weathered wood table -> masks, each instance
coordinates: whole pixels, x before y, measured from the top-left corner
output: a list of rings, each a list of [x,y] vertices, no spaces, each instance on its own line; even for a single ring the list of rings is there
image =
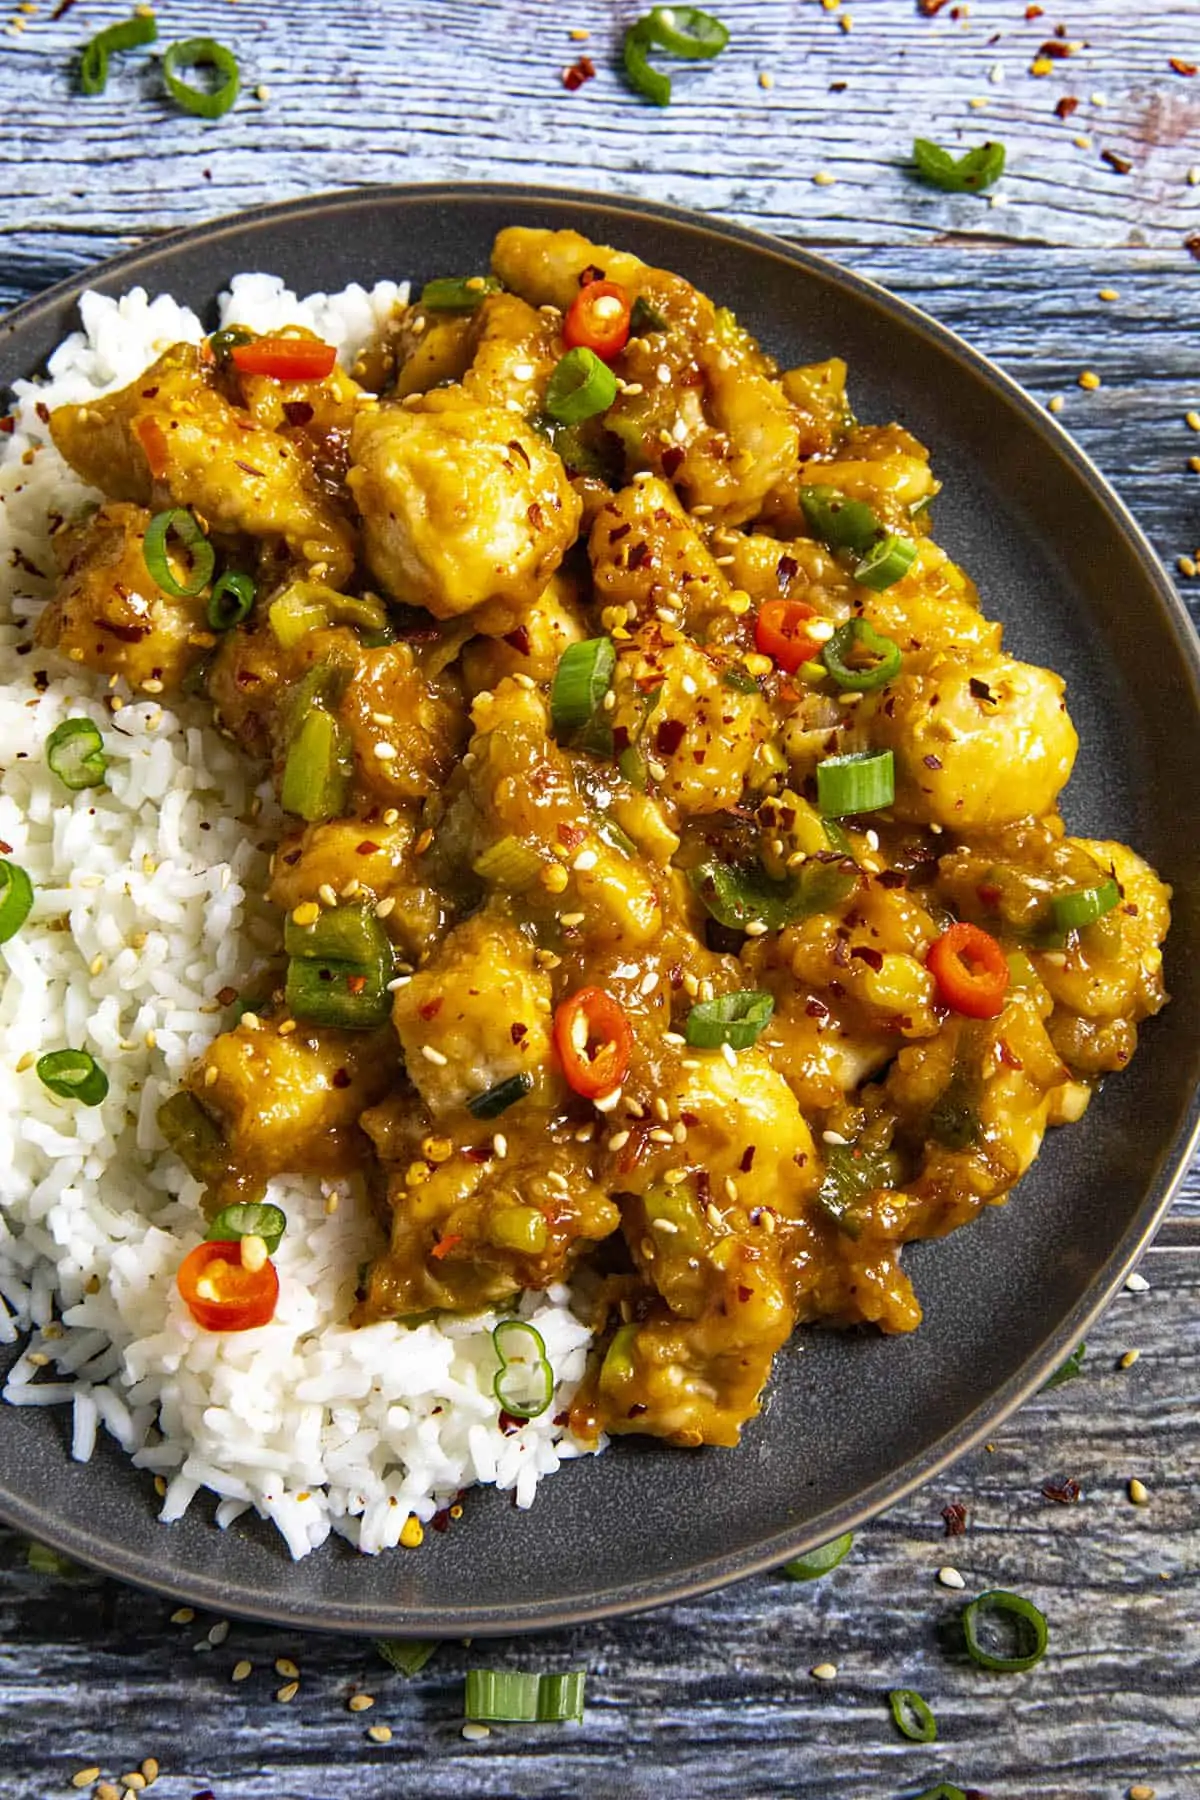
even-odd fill
[[[1063,395],[1062,419],[1126,498],[1172,570],[1200,544],[1200,441],[1184,420],[1200,402],[1198,318],[1200,178],[1200,4],[1193,0],[1156,12],[1111,0],[1045,13],[1020,1],[722,0],[734,40],[716,65],[677,69],[675,103],[663,113],[634,99],[614,61],[632,5],[388,1],[332,7],[309,0],[164,0],[163,36],[216,35],[238,52],[246,86],[236,110],[211,125],[166,108],[147,64],[117,70],[104,98],[83,102],[73,90],[73,53],[126,6],[81,0],[55,21],[45,0],[25,0],[8,22],[0,67],[0,303],[13,303],[133,241],[251,204],[362,182],[523,178],[675,201],[806,241],[924,306],[997,359],[1039,398]],[[945,1778],[999,1800],[1109,1800],[1151,1787],[1164,1800],[1200,1797],[1200,1348],[1200,1182],[1194,1176],[1144,1264],[1150,1291],[1122,1294],[1091,1341],[1083,1378],[1037,1399],[945,1483],[876,1521],[835,1576],[806,1587],[764,1577],[696,1603],[531,1643],[490,1646],[489,1662],[587,1666],[590,1704],[582,1728],[507,1730],[471,1745],[459,1733],[464,1647],[446,1646],[416,1680],[389,1673],[367,1645],[237,1625],[214,1647],[208,1618],[172,1624],[170,1604],[104,1581],[50,1577],[27,1567],[25,1546],[0,1532],[0,1797],[39,1800],[70,1793],[73,1772],[97,1764],[113,1779],[155,1756],[163,1800],[313,1800],[495,1796],[899,1800]],[[1053,1656],[1030,1676],[985,1676],[942,1633],[959,1604],[935,1576],[950,1562],[974,1589],[1001,1584],[1030,1592],[1053,1619]],[[1003,139],[1010,168],[991,201],[919,188],[902,168],[914,134],[955,145]],[[904,1743],[889,1721],[885,1690],[912,1685],[935,1705],[942,1737],[929,1749]],[[946,1543],[941,1508],[957,1499],[969,1508],[967,1534]],[[278,1704],[278,1657],[300,1665],[300,1692]],[[596,77],[568,93],[561,72],[583,53]],[[345,1706],[355,1682],[378,1696],[368,1719]],[[1074,1506],[1043,1497],[1070,1476],[1083,1490]],[[1128,1503],[1131,1476],[1150,1488],[1148,1506]],[[386,1746],[364,1735],[369,1721],[391,1726]],[[824,1684],[808,1672],[828,1660],[839,1672]],[[1184,563],[1183,593],[1200,598]]]

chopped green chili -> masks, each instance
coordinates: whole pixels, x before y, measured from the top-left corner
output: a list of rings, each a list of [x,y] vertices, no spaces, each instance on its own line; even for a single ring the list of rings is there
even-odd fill
[[[34,893],[33,886],[27,873],[21,866],[0,858],[0,945],[8,941],[20,930],[32,909]]]
[[[214,585],[207,604],[207,617],[210,627],[215,631],[223,632],[245,621],[253,610],[256,590],[256,584],[250,576],[236,571],[225,571]]]
[[[514,835],[508,835],[481,852],[472,865],[474,872],[484,880],[511,892],[521,892],[536,878],[544,863],[541,855]]]
[[[854,580],[874,591],[883,591],[903,578],[916,558],[916,546],[909,540],[893,533],[882,538],[853,570]]]
[[[638,295],[632,306],[630,321],[630,334],[634,336],[665,330],[668,325],[668,320],[662,312],[642,295]]]
[[[574,425],[607,411],[616,399],[617,383],[613,371],[588,346],[577,346],[566,353],[555,366],[546,388],[545,408],[552,418],[566,425]]]
[[[730,664],[723,672],[722,677],[723,684],[735,691],[745,694],[759,694],[761,690],[758,680],[741,663]]]
[[[194,1179],[206,1183],[214,1179],[228,1164],[228,1153],[224,1138],[215,1123],[188,1091],[181,1090],[168,1098],[158,1109],[156,1118],[159,1129],[173,1152],[178,1156]]]
[[[163,592],[174,598],[193,598],[203,591],[211,578],[215,562],[215,551],[192,513],[185,508],[175,508],[156,513],[146,528],[143,541],[143,557],[149,574]],[[182,545],[190,562],[190,577],[186,583],[179,580],[172,569],[168,552],[169,539],[172,532]]]
[[[488,1120],[499,1116],[526,1096],[534,1086],[533,1076],[527,1072],[519,1072],[467,1101],[468,1111],[478,1120]]]
[[[856,617],[845,622],[823,646],[822,658],[828,673],[839,688],[848,691],[873,691],[894,678],[901,668],[901,652],[893,640],[880,633],[865,619]]]
[[[817,1579],[829,1573],[844,1561],[853,1544],[853,1533],[847,1532],[834,1540],[805,1552],[782,1566],[782,1572],[786,1578],[795,1581],[807,1581]]]
[[[370,907],[344,905],[322,911],[311,927],[299,926],[290,916],[285,924],[284,947],[289,959],[285,994],[292,1014],[322,1024],[362,1029],[384,1022],[390,1009],[388,986],[395,965],[390,939]]]
[[[857,1208],[859,1201],[876,1189],[894,1187],[899,1179],[900,1169],[899,1157],[892,1151],[837,1144],[825,1147],[825,1173],[816,1197],[819,1205],[848,1237],[856,1240],[861,1232],[862,1220]]]
[[[436,1640],[375,1640],[374,1647],[379,1656],[394,1670],[411,1677],[420,1672],[440,1647]]]
[[[759,868],[747,869],[709,859],[688,872],[689,881],[710,914],[722,925],[738,931],[757,921],[773,931],[815,913],[832,910],[850,895],[858,880],[857,868],[842,857],[811,857],[789,881],[774,881]]]
[[[560,736],[569,735],[587,726],[601,705],[611,685],[616,663],[615,647],[609,637],[601,637],[570,644],[558,662],[551,688],[550,700],[553,729]]]
[[[94,96],[104,92],[107,83],[110,55],[153,43],[157,37],[157,27],[153,16],[137,14],[129,19],[102,30],[84,48],[80,62],[79,83],[82,94]]]
[[[482,276],[436,278],[426,283],[421,292],[420,305],[430,311],[464,312],[475,310],[487,296],[500,291],[502,284],[498,278],[491,274]]]
[[[1000,142],[990,141],[973,148],[957,158],[932,141],[918,138],[913,143],[913,161],[920,175],[930,184],[948,192],[980,192],[992,185],[1003,173],[1005,165],[1005,147]]]
[[[288,748],[281,787],[281,802],[285,810],[296,814],[311,824],[338,817],[343,810],[351,767],[350,749],[341,726],[331,713],[319,706],[313,706],[299,726]]]
[[[973,1660],[984,1669],[1008,1673],[1024,1672],[1034,1667],[1044,1656],[1048,1641],[1048,1626],[1045,1616],[1032,1602],[1020,1595],[1004,1590],[988,1590],[964,1607],[962,1618],[966,1647]],[[981,1626],[1005,1620],[1028,1648],[1009,1654],[987,1649],[981,1639]]]
[[[53,1093],[61,1098],[75,1100],[88,1107],[101,1104],[109,1092],[109,1079],[90,1053],[80,1050],[64,1049],[46,1054],[37,1060],[36,1071],[43,1084]]]
[[[669,104],[672,92],[670,79],[650,65],[648,58],[651,48],[687,60],[711,60],[723,51],[729,40],[729,29],[714,15],[693,7],[655,7],[630,26],[624,39],[624,64],[631,84],[639,94],[661,106]]]
[[[1116,880],[1110,877],[1097,885],[1065,894],[1053,896],[1051,904],[1055,928],[1061,933],[1084,928],[1103,917],[1120,903],[1121,893]]]
[[[913,1742],[930,1743],[937,1740],[937,1725],[931,1709],[920,1694],[911,1689],[895,1689],[889,1691],[888,1697],[893,1720],[903,1736]]]
[[[882,528],[875,510],[865,502],[853,499],[831,486],[820,484],[802,486],[798,493],[808,526],[815,536],[832,549],[850,549],[864,556],[879,538]]]
[[[1041,1392],[1049,1391],[1080,1376],[1087,1346],[1085,1341],[1079,1344],[1042,1385]]]
[[[104,784],[108,760],[104,754],[101,733],[91,719],[72,717],[61,722],[46,740],[46,761],[51,772],[72,792]]]
[[[818,805],[822,813],[834,817],[854,815],[890,806],[894,799],[894,767],[892,750],[858,752],[827,758],[817,766]]]
[[[210,37],[198,37],[173,42],[164,54],[162,65],[164,81],[170,95],[184,109],[196,115],[215,120],[233,108],[240,91],[240,73],[237,59],[229,49]],[[218,79],[214,87],[198,87],[183,79],[181,72],[200,67],[215,69]]]
[[[735,1049],[747,1048],[753,1045],[771,1018],[774,1008],[774,997],[766,991],[744,990],[695,1004],[691,1009],[685,1027],[686,1042],[693,1047],[714,1048],[728,1043]]]
[[[236,1241],[249,1236],[257,1236],[264,1241],[269,1255],[273,1255],[278,1248],[286,1229],[286,1216],[279,1206],[263,1202],[241,1202],[224,1207],[213,1219],[206,1233],[207,1241]]]
[[[507,1319],[498,1324],[492,1334],[492,1341],[501,1365],[493,1384],[494,1395],[501,1408],[512,1417],[526,1419],[538,1417],[547,1410],[552,1401],[555,1381],[554,1372],[547,1358],[544,1339],[533,1326],[519,1319]]]
[[[464,1713],[467,1720],[485,1723],[557,1723],[583,1718],[586,1672],[579,1670],[562,1675],[542,1675],[521,1672],[472,1669],[466,1675]]]

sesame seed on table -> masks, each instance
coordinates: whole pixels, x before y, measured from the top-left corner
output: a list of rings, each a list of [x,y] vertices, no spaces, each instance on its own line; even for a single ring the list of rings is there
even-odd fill
[[[235,110],[212,124],[164,106],[145,52],[115,60],[105,96],[84,101],[74,90],[73,57],[93,32],[129,14],[123,0],[78,0],[55,21],[51,0],[10,6],[0,73],[0,304],[8,307],[124,247],[242,207],[365,182],[530,181],[675,202],[802,241],[922,306],[1010,371],[1088,451],[1135,513],[1195,617],[1200,617],[1200,366],[1195,318],[1200,252],[1200,0],[1156,10],[1105,0],[1041,9],[1010,0],[717,0],[732,42],[713,64],[671,63],[674,103],[664,111],[635,100],[617,72],[620,33],[641,7],[468,0],[329,8],[310,0],[161,0],[159,41],[213,34],[237,52],[244,88]],[[1079,1378],[1040,1395],[954,1470],[863,1529],[842,1566],[812,1584],[768,1576],[643,1616],[484,1645],[447,1644],[412,1678],[388,1668],[368,1643],[224,1621],[85,1573],[57,1574],[0,1527],[0,1797],[151,1793],[169,1800],[373,1800],[390,1790],[437,1800],[586,1794],[590,1800],[905,1800],[944,1779],[997,1800],[1195,1800],[1200,1793],[1200,1503],[1195,1461],[1200,1435],[1200,1174],[1193,1170],[1153,1249],[1091,1336]],[[581,1726],[462,1730],[463,1676],[474,1665],[588,1670],[587,1710]],[[991,1586],[1027,1593],[1050,1620],[1049,1656],[1025,1675],[988,1675],[966,1659],[953,1628],[964,1600]],[[959,153],[990,138],[1006,144],[1007,170],[987,197],[921,187],[904,167],[915,135]],[[937,1744],[906,1743],[888,1716],[892,1688],[915,1688],[937,1715]]]

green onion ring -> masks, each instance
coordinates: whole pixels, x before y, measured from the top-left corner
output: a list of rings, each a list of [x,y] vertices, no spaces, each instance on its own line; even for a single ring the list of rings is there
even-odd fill
[[[829,1573],[844,1561],[853,1544],[853,1534],[848,1532],[833,1540],[806,1552],[782,1566],[782,1572],[786,1578],[795,1581],[807,1581],[817,1579]]]
[[[893,1719],[901,1734],[911,1742],[930,1743],[937,1740],[936,1721],[931,1709],[920,1694],[910,1689],[895,1689],[889,1691],[888,1697]]]
[[[162,67],[165,84],[173,99],[185,110],[208,119],[218,119],[234,106],[240,91],[240,73],[237,59],[231,51],[210,37],[197,37],[171,43],[163,58]],[[221,79],[214,89],[199,88],[181,78],[181,70],[213,66]]]
[[[1103,917],[1120,903],[1121,891],[1114,878],[1110,877],[1094,886],[1053,897],[1051,904],[1055,928],[1060,932],[1082,929]]]
[[[215,552],[192,513],[185,508],[173,508],[155,514],[146,529],[143,540],[143,557],[150,576],[164,593],[176,599],[194,598],[208,585],[215,563]],[[168,541],[172,531],[182,544],[191,562],[191,576],[187,585],[178,581],[171,568],[168,556]]]
[[[601,637],[570,644],[560,658],[552,681],[550,698],[553,729],[557,735],[568,735],[587,726],[603,702],[611,686],[616,660],[615,646],[609,637]]]
[[[508,1319],[501,1322],[492,1332],[492,1341],[501,1365],[493,1384],[493,1393],[501,1408],[511,1416],[523,1420],[537,1417],[546,1411],[552,1401],[555,1382],[553,1369],[547,1357],[544,1339],[535,1327],[520,1319]]]
[[[874,591],[883,591],[903,578],[916,558],[916,546],[909,540],[892,533],[885,536],[853,570],[854,580]]]
[[[78,791],[105,783],[107,760],[100,731],[90,719],[74,716],[62,721],[47,737],[45,747],[47,764],[52,773],[71,791]]]
[[[851,549],[864,556],[879,537],[882,528],[875,510],[865,502],[851,498],[832,486],[819,484],[800,487],[799,496],[807,524],[815,536],[832,549]]]
[[[1048,1626],[1044,1614],[1026,1597],[1004,1590],[988,1590],[964,1607],[962,1618],[966,1647],[973,1660],[984,1669],[1007,1673],[1025,1672],[1040,1662],[1046,1651],[1048,1640]],[[1022,1654],[1005,1656],[988,1651],[980,1641],[979,1627],[985,1619],[1005,1614],[1020,1622],[1033,1648]]]
[[[894,767],[892,750],[858,752],[827,758],[817,766],[818,802],[820,811],[827,816],[840,817],[867,812],[890,806],[894,799]]]
[[[710,13],[690,6],[655,7],[636,24],[650,41],[669,54],[688,60],[709,60],[720,54],[728,45],[730,34],[723,22]]]
[[[545,408],[551,417],[563,424],[573,425],[607,411],[616,399],[617,381],[613,371],[587,346],[578,346],[561,357],[550,377],[545,394]]]
[[[534,1086],[533,1076],[527,1072],[519,1072],[471,1098],[467,1103],[468,1110],[476,1119],[485,1120],[497,1117],[526,1096]]]
[[[223,632],[246,621],[253,609],[257,585],[250,576],[236,571],[227,571],[221,575],[211,591],[207,606],[207,621],[214,631]]]
[[[847,691],[872,691],[884,685],[899,673],[902,663],[901,651],[893,640],[877,631],[865,618],[855,617],[845,622],[823,646],[822,659],[829,675],[840,689]],[[848,661],[857,648],[865,652],[874,660],[865,665]]]
[[[206,1233],[206,1241],[237,1241],[246,1236],[259,1236],[266,1245],[268,1254],[273,1255],[278,1248],[286,1229],[286,1216],[279,1206],[263,1202],[245,1202],[232,1204],[221,1209],[213,1219]]]
[[[735,1049],[747,1048],[753,1045],[771,1018],[774,1008],[774,997],[766,991],[743,990],[693,1005],[689,1013],[685,1028],[686,1042],[692,1047],[715,1048],[728,1043]]]
[[[79,76],[80,89],[86,96],[95,96],[104,92],[107,82],[110,55],[154,42],[157,37],[157,27],[153,16],[135,15],[129,19],[102,30],[84,48],[81,58]]]
[[[109,1084],[107,1076],[92,1056],[83,1050],[65,1049],[45,1054],[37,1061],[36,1072],[45,1086],[57,1096],[91,1106],[99,1105],[108,1094]]]
[[[24,924],[33,905],[33,886],[26,871],[14,863],[0,858],[0,945],[14,937]]]

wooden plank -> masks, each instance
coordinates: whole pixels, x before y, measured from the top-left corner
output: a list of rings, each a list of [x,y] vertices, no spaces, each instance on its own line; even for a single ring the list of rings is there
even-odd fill
[[[991,1800],[1113,1800],[1139,1779],[1180,1800],[1200,1792],[1200,1643],[1194,1625],[1200,1589],[1194,1450],[1200,1431],[1200,1350],[1193,1327],[1200,1296],[1200,1246],[1151,1252],[1148,1294],[1122,1294],[1094,1334],[1080,1379],[1033,1400],[983,1452],[861,1532],[851,1557],[832,1578],[799,1587],[773,1575],[655,1614],[519,1641],[445,1647],[415,1681],[389,1674],[365,1644],[235,1624],[221,1647],[202,1649],[211,1618],[172,1627],[169,1603],[99,1580],[72,1585],[31,1573],[15,1540],[0,1541],[0,1794],[38,1796],[63,1793],[72,1770],[96,1763],[115,1776],[152,1753],[164,1766],[163,1800],[211,1789],[223,1800],[374,1800],[388,1787],[426,1799],[587,1794],[591,1800],[756,1800],[881,1800],[948,1779],[985,1788]],[[497,1731],[484,1745],[465,1745],[459,1733],[462,1675],[469,1665],[588,1669],[588,1713],[581,1728]],[[1051,1654],[1039,1670],[1013,1679],[981,1673],[962,1654],[955,1623],[963,1600],[935,1580],[946,1563],[962,1571],[966,1596],[998,1584],[1030,1594],[1051,1619]],[[940,1744],[928,1749],[904,1743],[891,1727],[884,1694],[900,1684],[922,1692],[939,1717]],[[300,1663],[301,1691],[289,1709],[275,1702],[278,1655]],[[1041,1486],[1070,1476],[1080,1482],[1084,1498],[1074,1507],[1044,1500]],[[947,1542],[940,1509],[954,1498],[970,1509],[967,1535]],[[1131,1507],[1124,1484],[1135,1474],[1152,1490],[1149,1507]],[[358,1687],[378,1698],[369,1716],[349,1714],[345,1700]],[[375,1747],[363,1735],[371,1721],[390,1725],[393,1743]],[[256,1665],[245,1684],[232,1685],[229,1672],[243,1655]],[[839,1669],[834,1683],[818,1683],[808,1671],[827,1659]],[[1117,1361],[1132,1346],[1141,1359],[1125,1372]]]

